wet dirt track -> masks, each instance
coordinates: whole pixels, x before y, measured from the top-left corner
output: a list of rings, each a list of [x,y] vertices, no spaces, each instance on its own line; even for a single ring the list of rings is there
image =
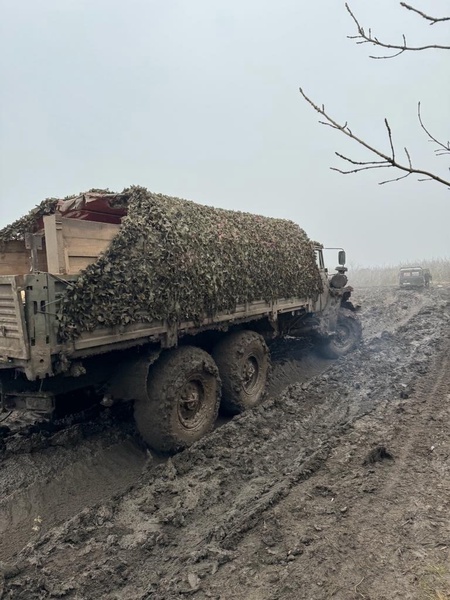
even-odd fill
[[[450,590],[450,529],[448,518],[450,503],[450,450],[448,432],[450,417],[450,290],[435,288],[426,292],[402,291],[390,288],[359,291],[365,339],[358,351],[338,362],[316,361],[304,346],[279,350],[269,399],[260,407],[229,422],[186,451],[161,464],[144,453],[131,434],[114,427],[114,445],[105,431],[68,448],[49,448],[29,454],[12,454],[1,462],[0,477],[10,500],[47,485],[32,479],[35,462],[48,481],[57,476],[51,465],[68,466],[77,456],[80,486],[72,492],[69,506],[55,519],[45,511],[46,496],[41,497],[41,515],[9,505],[0,515],[4,530],[23,537],[3,553],[3,599],[67,598],[77,600],[94,598],[123,600],[184,598],[251,599],[369,598],[373,599],[438,598]],[[101,461],[90,460],[95,474],[107,459],[111,465],[105,483],[89,480],[89,457],[101,449],[105,453]],[[117,460],[117,489],[113,489],[114,460],[107,458],[125,444],[131,462]],[[27,538],[32,543],[19,554],[13,553]],[[280,394],[282,383],[298,382]],[[82,511],[78,491],[88,507]],[[137,467],[129,468],[134,455]],[[10,527],[13,513],[17,527]]]

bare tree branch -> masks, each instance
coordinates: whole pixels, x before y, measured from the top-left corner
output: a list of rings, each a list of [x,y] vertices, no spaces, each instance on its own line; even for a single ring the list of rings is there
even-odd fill
[[[413,174],[420,175],[419,181],[435,181],[450,187],[450,180],[444,179],[437,174],[414,167],[407,147],[403,148],[408,163],[401,162],[397,159],[392,131],[387,119],[384,120],[390,149],[390,154],[378,149],[353,133],[347,122],[341,124],[334,120],[326,111],[324,105],[318,106],[306,95],[301,87],[300,92],[303,97],[324,119],[319,121],[320,124],[336,129],[382,160],[373,160],[359,161],[348,157],[338,152],[334,154],[354,168],[345,169],[331,166],[331,169],[343,174],[352,174],[367,170],[390,168],[396,169],[405,173],[397,177],[380,182],[380,185],[404,179]],[[406,35],[402,35],[403,42],[399,44],[388,43],[380,40],[373,34],[371,29],[365,30],[350,8],[349,3],[344,4],[357,29],[357,35],[346,37],[356,40],[356,44],[364,44],[368,43],[378,47],[393,50],[395,53],[379,56],[369,56],[374,59],[383,59],[394,58],[406,51],[421,51],[431,49],[450,50],[450,46],[434,44],[419,46],[412,46],[407,43]],[[421,127],[428,137],[429,141],[437,145],[435,152],[436,156],[441,156],[450,153],[450,142],[442,142],[432,135],[423,122],[420,101],[418,107],[418,119]],[[420,16],[432,25],[443,22],[450,21],[450,17],[433,17],[403,1],[399,3],[403,8]]]
[[[428,15],[414,7],[404,2],[400,2],[400,5],[406,9],[416,13],[418,14],[425,19],[429,21],[430,21],[430,25],[433,25],[437,23],[446,21],[450,21],[450,17],[442,17],[440,18],[432,17]]]
[[[386,118],[385,121],[391,153],[390,155],[374,147],[352,132],[346,122],[344,124],[340,124],[327,113],[324,105],[320,106],[316,105],[306,93],[299,87],[300,94],[314,110],[322,116],[325,120],[319,122],[339,131],[380,158],[380,161],[356,161],[339,153],[335,153],[338,157],[350,163],[356,167],[355,169],[345,170],[334,167],[330,168],[343,174],[350,174],[359,172],[365,170],[384,168],[393,168],[407,173],[399,178],[382,181],[379,185],[403,179],[412,174],[416,174],[445,185],[450,188],[450,180],[446,180],[435,174],[425,170],[413,167],[410,155],[406,147],[404,150],[408,160],[408,164],[401,163],[396,159],[391,128]]]
[[[431,141],[438,145],[438,149],[434,150],[437,156],[441,156],[445,154],[450,153],[450,141],[447,141],[447,143],[444,143],[436,139],[428,130],[425,126],[422,119],[421,112],[421,104],[422,103],[418,102],[418,119],[420,124],[422,128],[429,137]]]
[[[391,55],[378,56],[370,55],[370,58],[375,59],[385,59],[394,58],[406,51],[420,51],[432,49],[450,50],[450,46],[436,44],[432,44],[423,46],[412,46],[408,45],[405,34],[403,37],[403,44],[394,44],[381,41],[377,37],[373,35],[370,28],[367,33],[359,22],[347,3],[345,3],[345,6],[356,26],[359,35],[351,36],[347,36],[348,38],[357,40],[357,44],[369,43],[382,48],[397,50],[397,52]],[[406,6],[410,10],[414,10],[413,7]],[[419,11],[415,10],[415,12],[421,13]],[[443,18],[442,20],[447,20],[447,18]]]

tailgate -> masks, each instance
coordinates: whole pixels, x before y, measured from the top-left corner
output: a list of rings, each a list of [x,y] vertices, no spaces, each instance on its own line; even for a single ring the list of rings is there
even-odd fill
[[[0,360],[14,359],[28,359],[29,355],[27,333],[25,325],[24,309],[21,292],[22,288],[22,277],[14,276],[0,276]]]

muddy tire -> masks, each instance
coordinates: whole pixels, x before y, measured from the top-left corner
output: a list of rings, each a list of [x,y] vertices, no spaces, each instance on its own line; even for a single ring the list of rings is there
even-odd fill
[[[222,384],[222,398],[221,407],[227,414],[238,414],[258,404],[264,396],[270,365],[269,350],[262,336],[252,331],[239,331],[228,335],[214,348],[213,357],[218,367]]]
[[[200,348],[187,346],[168,351],[150,368],[147,381],[147,398],[136,401],[134,409],[135,418],[138,429],[146,443],[155,450],[166,453],[174,453],[187,447],[212,430],[217,417],[220,400],[220,381],[217,367],[211,356]]]
[[[341,309],[338,316],[336,330],[336,334],[330,338],[323,340],[320,346],[320,353],[327,358],[336,359],[347,354],[356,348],[362,337],[362,329],[360,321],[353,311],[345,309]]]

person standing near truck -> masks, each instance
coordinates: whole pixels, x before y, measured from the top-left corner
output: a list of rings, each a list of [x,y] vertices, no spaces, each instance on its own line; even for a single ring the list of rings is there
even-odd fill
[[[429,270],[427,268],[424,272],[424,284],[427,289],[430,285],[430,281],[432,280],[432,276]]]

